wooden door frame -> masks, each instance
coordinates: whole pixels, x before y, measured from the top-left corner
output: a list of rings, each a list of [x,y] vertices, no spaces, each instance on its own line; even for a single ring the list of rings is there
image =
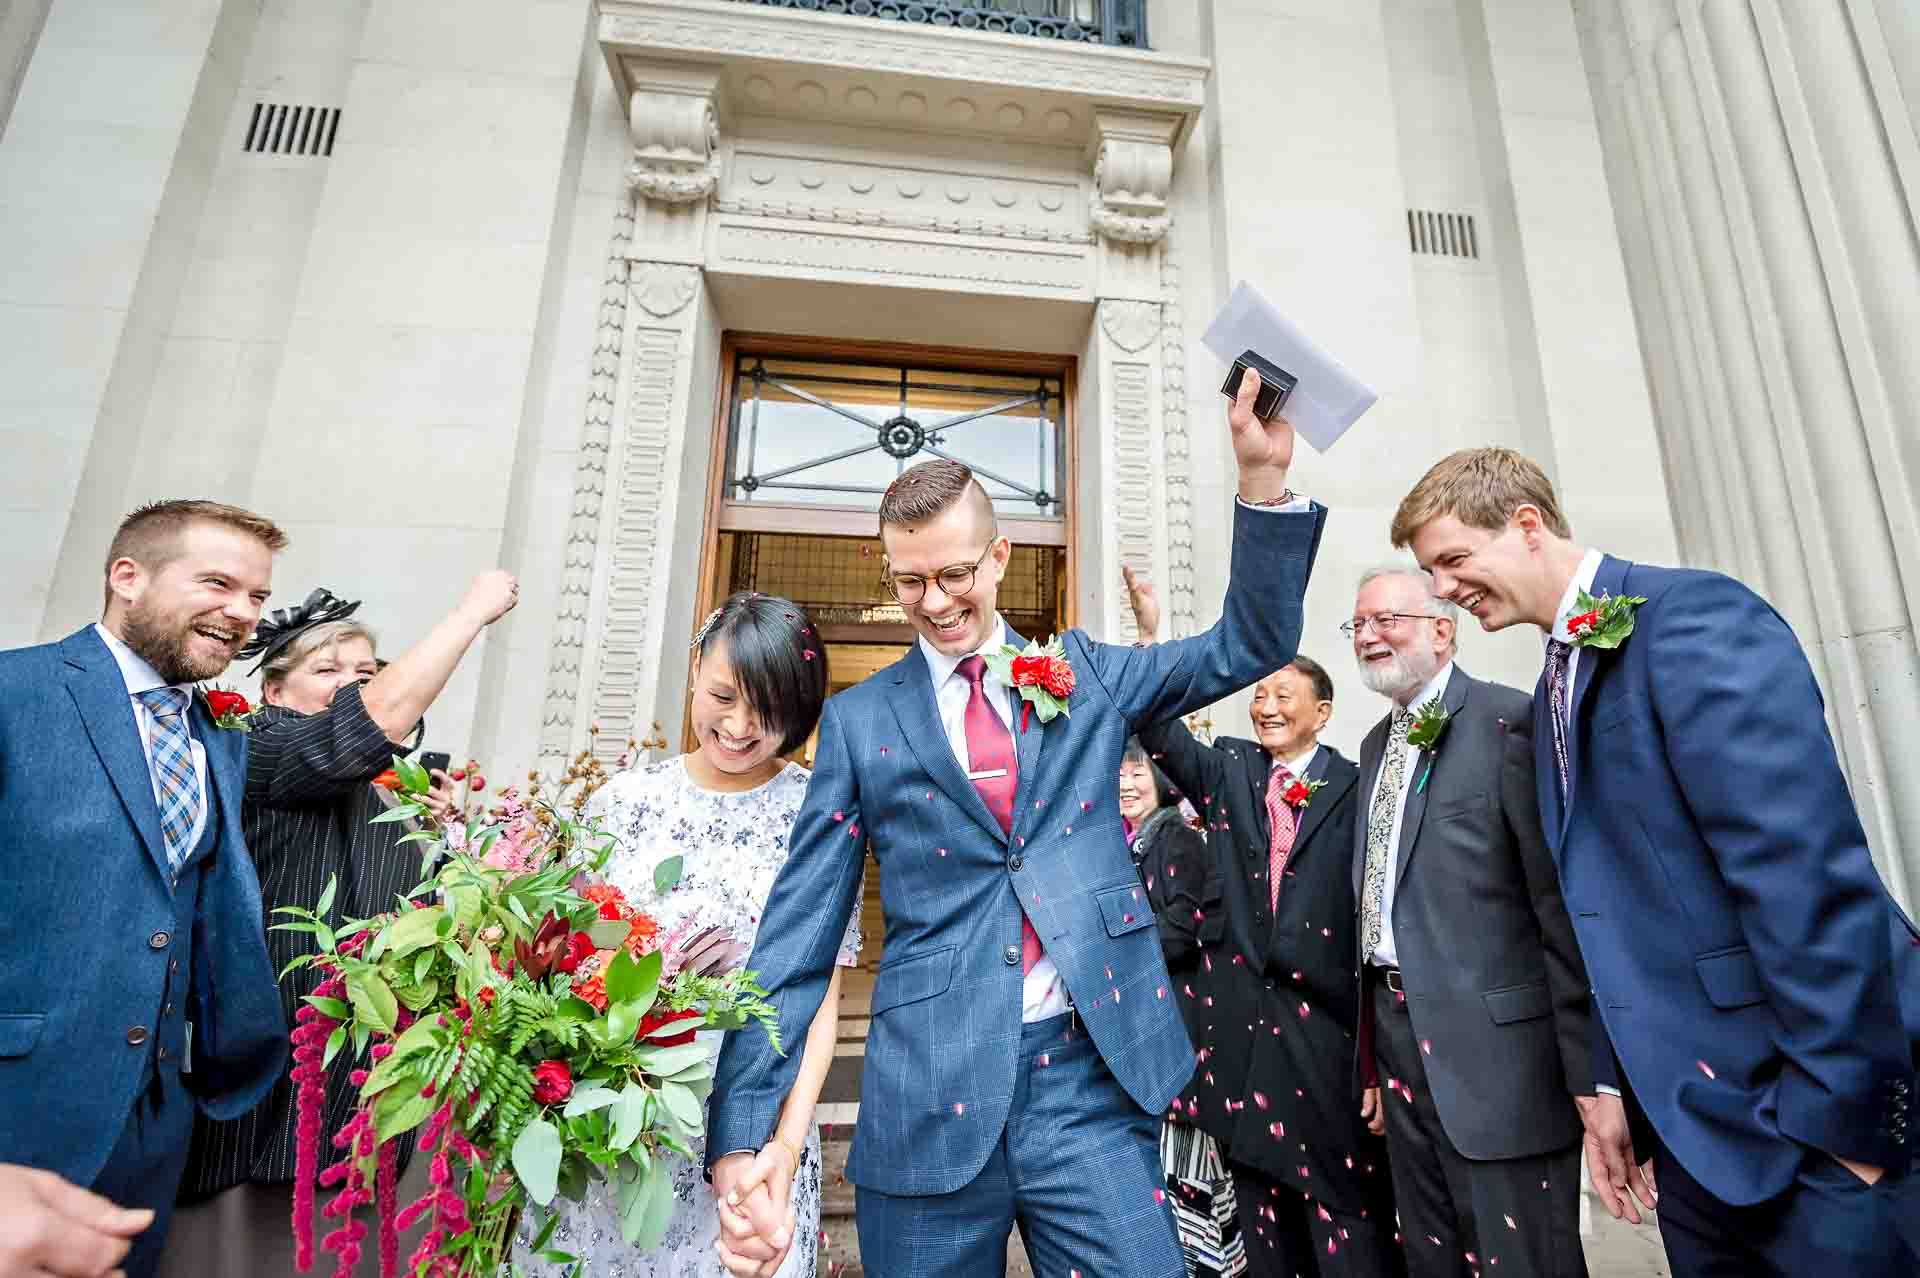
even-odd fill
[[[718,547],[728,461],[727,434],[736,387],[735,367],[738,355],[783,355],[797,358],[903,364],[932,369],[1058,376],[1061,381],[1062,456],[1064,463],[1064,548],[1066,552],[1064,626],[1075,625],[1078,595],[1079,463],[1077,404],[1078,357],[1072,354],[1040,355],[962,347],[855,341],[742,331],[722,333],[714,416],[695,615],[703,619],[721,599]],[[846,531],[846,511],[803,507],[800,521],[787,520],[785,530],[830,535],[870,536],[876,533]],[[683,701],[682,751],[691,739],[691,690]],[[1003,534],[1030,521],[1001,519]],[[859,512],[859,517],[872,521],[871,512]]]

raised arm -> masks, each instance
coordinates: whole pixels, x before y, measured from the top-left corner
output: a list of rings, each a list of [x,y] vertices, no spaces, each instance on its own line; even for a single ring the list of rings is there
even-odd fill
[[[496,569],[477,577],[459,605],[418,642],[366,683],[364,697],[365,710],[393,743],[405,742],[443,689],[464,656],[483,630],[517,605],[518,585],[511,574]]]
[[[351,683],[339,689],[327,709],[316,715],[303,715],[268,706],[247,736],[245,797],[248,802],[268,807],[298,805],[323,800],[369,782],[389,765],[398,748],[365,710],[361,685]]]

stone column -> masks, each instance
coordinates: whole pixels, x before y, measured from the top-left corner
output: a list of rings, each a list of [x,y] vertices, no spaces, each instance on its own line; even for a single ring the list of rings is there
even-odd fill
[[[1920,752],[1920,663],[1913,627],[1919,571],[1914,481],[1920,374],[1909,354],[1920,341],[1920,247],[1914,242],[1914,115],[1900,76],[1914,26],[1874,5],[1840,0],[1619,0],[1588,9],[1585,36],[1605,144],[1638,176],[1665,157],[1663,181],[1615,191],[1624,221],[1644,223],[1645,236],[1630,236],[1637,307],[1677,331],[1671,279],[1691,272],[1698,289],[1683,310],[1694,340],[1693,378],[1718,377],[1731,428],[1673,492],[1684,503],[1713,469],[1730,470],[1729,500],[1718,521],[1683,526],[1686,559],[1736,567],[1794,623],[1828,695],[1830,719],[1876,859],[1897,898],[1910,904],[1920,883],[1920,791],[1898,762]],[[1703,435],[1693,402],[1660,402],[1660,429],[1671,440]]]
[[[1157,584],[1163,608],[1162,637],[1192,631],[1192,537],[1182,411],[1178,417],[1178,456],[1170,456],[1167,413],[1169,368],[1178,378],[1180,331],[1164,335],[1164,273],[1171,219],[1166,202],[1174,174],[1171,143],[1180,129],[1176,117],[1099,110],[1095,115],[1094,167],[1089,216],[1097,250],[1096,321],[1090,334],[1084,375],[1091,380],[1083,401],[1094,408],[1081,427],[1081,452],[1088,465],[1081,486],[1083,519],[1098,521],[1096,530],[1082,524],[1079,594],[1088,612],[1080,620],[1096,637],[1127,643],[1138,637],[1118,581],[1120,564],[1132,566]],[[1167,341],[1176,359],[1168,364]]]
[[[593,380],[581,442],[543,718],[541,758],[548,767],[586,745],[589,725],[599,728],[595,751],[609,763],[660,720],[676,734],[687,659],[683,635],[666,633],[670,597],[694,589],[692,565],[675,561],[675,526],[704,519],[711,414],[699,411],[712,397],[714,310],[703,274],[706,208],[720,178],[718,68],[680,63],[643,64],[626,62],[632,147],[626,198],[616,212],[593,355]]]

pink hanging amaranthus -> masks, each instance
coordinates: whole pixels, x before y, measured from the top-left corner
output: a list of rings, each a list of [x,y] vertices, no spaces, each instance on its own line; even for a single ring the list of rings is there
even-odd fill
[[[313,1212],[326,1091],[325,1047],[338,1023],[309,1003],[302,1003],[296,1014],[296,1025],[291,1034],[293,1068],[290,1075],[296,1091],[296,1161],[292,1213],[296,1267],[301,1273],[310,1270],[314,1259]],[[333,973],[314,991],[317,997],[339,999],[346,993],[343,977]]]

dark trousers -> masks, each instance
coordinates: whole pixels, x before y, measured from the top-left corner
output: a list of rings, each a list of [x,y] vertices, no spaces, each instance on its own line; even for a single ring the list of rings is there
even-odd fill
[[[1391,1220],[1377,1220],[1324,1207],[1296,1188],[1245,1165],[1229,1162],[1250,1278],[1403,1278],[1406,1272]]]
[[[1838,1278],[1910,1278],[1920,1271],[1920,1251],[1914,1250],[1915,1217],[1920,1215],[1920,1170],[1892,1169],[1871,1187],[1829,1157],[1810,1150],[1793,1184],[1776,1198],[1744,1207],[1729,1206],[1697,1182],[1663,1145],[1654,1152],[1660,1233],[1674,1278],[1799,1278],[1826,1273]]]
[[[127,1278],[152,1278],[158,1268],[169,1227],[174,1200],[184,1170],[191,1137],[194,1106],[175,1067],[158,1065],[158,1081],[151,1081],[141,1091],[104,1168],[89,1188],[123,1207],[154,1209],[154,1223],[138,1238],[122,1266]]]
[[[1587,1271],[1578,1231],[1579,1143],[1544,1155],[1502,1160],[1471,1160],[1460,1154],[1447,1137],[1429,1089],[1421,1050],[1403,1000],[1376,979],[1372,996],[1375,1059],[1379,1074],[1391,1173],[1409,1274],[1416,1278],[1465,1278],[1497,1269],[1502,1278],[1586,1278]]]
[[[952,1193],[907,1198],[856,1187],[856,1220],[864,1271],[875,1278],[973,1278],[1004,1273],[1010,1232],[1018,1224],[1035,1275],[1097,1275],[1115,1278],[1185,1278],[1185,1265],[1165,1187],[1159,1144],[1160,1117],[1141,1110],[1115,1080],[1089,1036],[1066,1015],[1024,1026],[1011,1110],[998,1144],[973,1182]]]

